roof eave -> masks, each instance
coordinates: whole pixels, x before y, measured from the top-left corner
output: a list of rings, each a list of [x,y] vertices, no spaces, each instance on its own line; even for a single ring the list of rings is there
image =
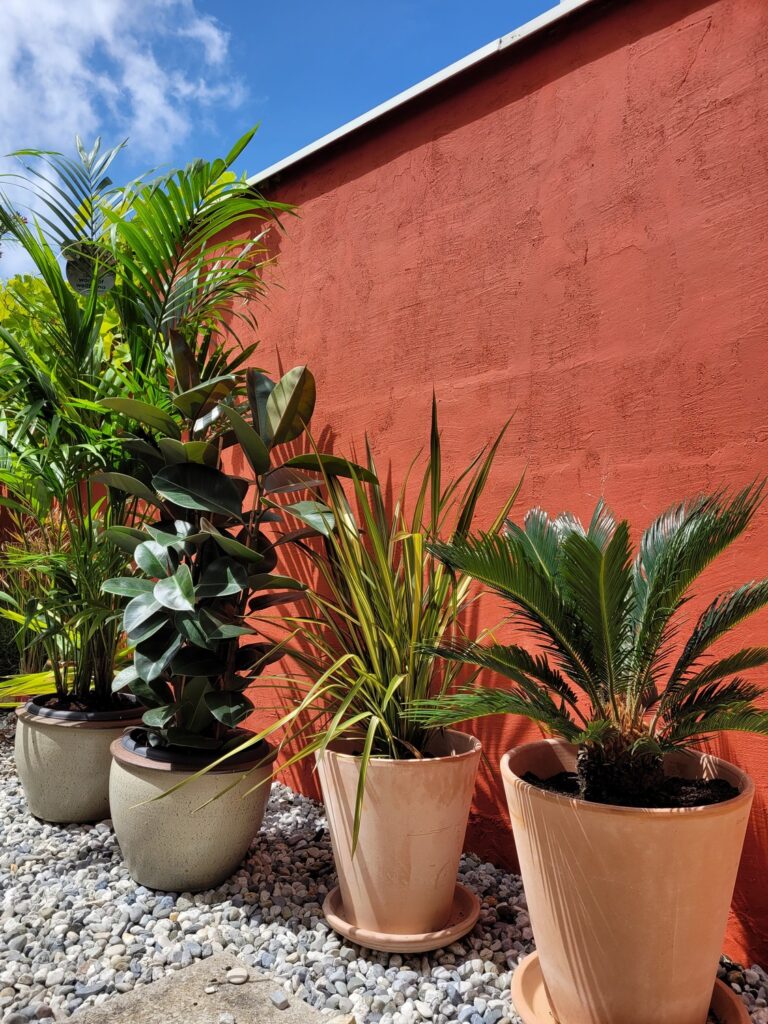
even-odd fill
[[[516,29],[473,52],[393,97],[268,167],[247,179],[252,186],[262,185],[268,180],[386,115],[432,90],[458,75],[484,62],[563,20],[578,10],[594,4],[599,0],[562,0],[559,4]]]

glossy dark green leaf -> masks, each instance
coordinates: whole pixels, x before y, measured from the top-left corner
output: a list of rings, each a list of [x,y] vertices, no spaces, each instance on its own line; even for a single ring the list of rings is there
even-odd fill
[[[270,463],[269,452],[264,442],[257,432],[231,407],[222,404],[221,412],[228,420],[237,437],[241,447],[256,475],[260,476],[268,470]]]
[[[147,726],[151,728],[162,728],[173,719],[179,710],[180,706],[178,703],[171,703],[151,708],[144,712],[142,716],[142,722]]]
[[[307,500],[283,506],[283,510],[306,524],[324,536],[330,536],[334,530],[335,522],[332,511],[324,504],[317,501]]]
[[[129,642],[132,644],[137,644],[146,640],[167,626],[169,621],[168,612],[164,609],[160,608],[158,612],[130,630],[126,630]]]
[[[241,518],[242,504],[239,489],[228,476],[215,468],[195,463],[185,463],[166,467],[153,477],[153,486],[160,495],[180,507],[212,512]]]
[[[176,654],[171,665],[171,671],[174,676],[189,676],[218,677],[224,672],[226,665],[218,655],[213,652],[200,649],[184,647]]]
[[[268,399],[275,387],[275,382],[262,372],[253,368],[246,370],[246,387],[248,400],[255,428],[265,442],[269,443],[266,408]]]
[[[265,493],[292,493],[311,489],[322,486],[324,482],[322,476],[308,476],[303,470],[290,468],[283,465],[267,473],[264,478],[263,489]]]
[[[230,394],[236,383],[236,378],[232,375],[223,375],[200,383],[196,386],[176,396],[173,400],[173,404],[189,419],[196,419],[203,416]]]
[[[181,434],[178,426],[172,416],[164,411],[139,400],[124,398],[106,398],[101,400],[99,404],[147,426],[154,431],[170,437],[180,438]]]
[[[142,462],[152,464],[162,463],[163,459],[160,450],[142,438],[120,438],[119,441],[124,448],[132,454],[138,456]]]
[[[134,652],[134,665],[141,678],[147,682],[152,682],[163,674],[181,647],[182,640],[172,626],[158,632],[151,637],[137,645]]]
[[[173,575],[157,582],[154,588],[154,597],[163,607],[176,611],[193,611],[195,606],[195,590],[192,575],[188,565],[182,563],[176,570]]]
[[[163,547],[172,548],[180,553],[186,550],[187,544],[185,537],[181,536],[177,533],[171,533],[148,525],[147,532],[152,540]]]
[[[199,620],[211,640],[224,640],[252,634],[254,630],[250,627],[225,620],[211,614],[205,609],[199,609]]]
[[[205,676],[197,676],[187,679],[183,687],[181,701],[181,725],[191,733],[204,731],[211,722],[211,714],[207,706],[205,698],[213,689],[209,679]]]
[[[159,505],[157,497],[150,487],[142,481],[132,476],[117,472],[97,473],[93,479],[97,482],[141,499],[153,505]]]
[[[377,476],[369,469],[338,456],[319,453],[305,453],[290,458],[284,464],[285,468],[290,468],[318,472],[324,472],[327,477],[335,477],[356,478],[362,482],[377,483]]]
[[[217,750],[221,744],[218,739],[198,733],[175,727],[171,727],[166,730],[165,735],[170,745],[184,748],[208,750]]]
[[[127,688],[131,689],[133,685],[139,677],[135,667],[131,664],[116,674],[113,680],[111,689],[113,693],[118,692]]]
[[[219,453],[217,444],[206,441],[194,440],[185,442],[183,446],[186,455],[187,461],[197,463],[204,464],[214,468],[219,467]]]
[[[212,640],[205,631],[199,621],[197,614],[192,612],[182,612],[174,614],[174,624],[179,633],[188,641],[198,647],[204,649],[210,649],[216,646],[216,642]]]
[[[139,701],[147,708],[165,705],[173,702],[174,696],[171,687],[163,680],[144,681],[137,673],[135,679],[130,685],[130,690]]]
[[[153,587],[152,581],[138,577],[119,577],[106,580],[101,587],[102,592],[131,598],[152,592]]]
[[[158,446],[166,464],[173,465],[186,462],[188,459],[184,445],[181,441],[174,438],[164,437],[158,438]]]
[[[316,395],[315,380],[306,366],[298,366],[287,372],[275,386],[266,402],[267,435],[263,438],[272,446],[289,442],[299,437],[310,420],[314,409]]]
[[[124,526],[112,526],[107,528],[104,534],[105,538],[110,541],[122,550],[127,552],[133,554],[137,545],[143,542],[147,539],[147,535],[142,531],[135,528]]]
[[[175,569],[175,562],[170,549],[152,539],[138,545],[134,552],[134,558],[137,564],[148,576],[160,578],[164,578]]]
[[[193,350],[184,337],[179,331],[171,330],[169,334],[170,338],[170,346],[177,385],[186,390],[193,388],[201,381],[197,362]]]
[[[234,728],[253,711],[253,703],[241,693],[233,692],[212,691],[207,694],[205,698],[208,708],[213,716],[224,725]]]
[[[208,521],[204,519],[201,522],[201,530],[211,535],[217,544],[222,550],[236,558],[250,562],[255,565],[265,565],[265,559],[263,555],[254,549],[248,547],[218,530]]]
[[[218,558],[207,566],[194,592],[199,599],[215,598],[233,595],[240,592],[248,586],[248,573],[242,564],[230,558]]]
[[[123,629],[130,634],[152,617],[162,611],[162,607],[156,600],[151,592],[146,592],[135,597],[125,606],[123,617]]]

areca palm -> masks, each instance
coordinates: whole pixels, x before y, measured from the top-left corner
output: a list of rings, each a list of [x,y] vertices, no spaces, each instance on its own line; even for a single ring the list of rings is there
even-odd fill
[[[245,389],[245,364],[256,345],[241,347],[232,328],[239,318],[253,324],[253,301],[265,290],[259,273],[266,259],[265,234],[285,205],[268,202],[229,169],[255,134],[250,130],[223,159],[196,162],[155,179],[118,187],[109,175],[122,146],[102,153],[99,142],[89,152],[78,142],[78,157],[27,149],[15,154],[28,166],[8,182],[31,191],[33,198],[26,220],[17,213],[19,205],[0,198],[0,233],[27,253],[40,277],[12,280],[5,288],[13,313],[0,328],[0,442],[5,503],[15,521],[16,540],[6,543],[0,562],[6,570],[22,570],[37,600],[26,603],[20,636],[43,648],[59,693],[107,699],[119,634],[116,599],[101,592],[102,582],[126,569],[127,556],[103,541],[106,525],[130,523],[137,514],[138,501],[110,488],[106,496],[93,486],[95,473],[130,472],[143,444],[105,414],[102,401],[144,399],[160,409],[173,407],[172,381],[185,391],[226,376],[234,393]],[[43,553],[27,551],[26,537],[45,537],[50,546]],[[29,693],[29,676],[17,681],[20,692]],[[6,588],[6,604],[14,602],[13,588]],[[5,614],[20,616],[12,606]]]
[[[743,674],[768,663],[768,646],[751,646],[728,654],[712,653],[713,646],[749,615],[768,605],[768,579],[746,583],[715,598],[701,614],[681,647],[682,612],[692,585],[708,565],[746,530],[762,500],[762,486],[751,486],[733,495],[721,493],[689,500],[666,511],[645,531],[633,558],[628,521],[617,521],[601,501],[587,529],[570,513],[551,518],[539,508],[528,513],[522,527],[509,522],[504,533],[431,544],[431,551],[450,569],[474,578],[509,601],[524,636],[533,641],[533,651],[521,644],[482,644],[456,639],[436,645],[436,653],[453,662],[487,669],[505,677],[506,687],[469,687],[435,701],[421,702],[415,715],[422,723],[447,725],[476,716],[503,713],[522,715],[580,747],[578,764],[581,793],[589,799],[614,795],[644,798],[663,780],[662,753],[731,730],[768,734],[768,712],[757,703],[764,689]]]

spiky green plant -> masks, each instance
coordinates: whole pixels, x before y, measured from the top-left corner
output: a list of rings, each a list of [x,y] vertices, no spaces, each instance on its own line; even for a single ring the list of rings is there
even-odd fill
[[[423,647],[427,638],[460,636],[462,617],[471,602],[469,577],[455,577],[428,555],[427,543],[448,528],[459,539],[470,530],[504,432],[455,479],[444,481],[436,404],[433,399],[430,450],[410,508],[407,477],[392,508],[369,449],[365,467],[356,466],[336,457],[312,453],[292,459],[291,466],[316,471],[322,500],[296,503],[288,511],[323,536],[322,546],[306,549],[317,573],[317,584],[304,595],[312,607],[308,616],[284,617],[285,626],[298,636],[288,649],[307,675],[287,681],[289,711],[256,740],[283,728],[291,752],[282,765],[287,768],[342,737],[357,743],[362,758],[353,835],[356,844],[364,798],[367,768],[371,758],[420,759],[426,755],[434,729],[409,717],[408,710],[421,699],[446,693],[454,685],[456,672]],[[516,497],[512,495],[491,522],[491,532],[500,528]]]
[[[564,514],[552,519],[539,508],[526,514],[523,528],[509,522],[503,535],[484,535],[431,543],[430,548],[446,568],[476,580],[511,603],[516,624],[534,645],[479,643],[457,638],[439,640],[428,649],[453,663],[489,670],[504,678],[505,687],[472,686],[416,706],[416,721],[429,726],[447,725],[484,715],[517,714],[533,720],[549,732],[579,745],[578,768],[581,793],[585,798],[610,802],[652,804],[663,779],[663,754],[729,730],[768,734],[768,712],[757,703],[764,689],[742,675],[768,663],[768,646],[753,646],[728,654],[712,653],[712,647],[747,617],[768,604],[768,579],[744,584],[713,599],[681,646],[682,610],[690,596],[690,588],[704,569],[748,528],[762,500],[762,486],[751,486],[733,495],[722,493],[691,499],[666,511],[647,529],[633,558],[628,521],[617,522],[601,500],[586,530],[574,515]]]

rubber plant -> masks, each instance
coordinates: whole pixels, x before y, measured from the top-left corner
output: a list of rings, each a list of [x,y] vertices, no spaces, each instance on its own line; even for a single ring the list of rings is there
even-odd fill
[[[170,408],[154,407],[135,399],[108,399],[102,404],[136,426],[129,437],[143,453],[145,472],[137,478],[108,473],[98,478],[111,488],[137,496],[155,510],[154,520],[139,528],[113,527],[109,537],[132,553],[137,573],[108,580],[103,590],[128,599],[121,622],[133,651],[133,663],[115,678],[114,689],[128,688],[147,709],[143,719],[151,746],[224,750],[238,741],[233,731],[254,707],[246,691],[267,665],[282,656],[285,640],[274,640],[252,618],[302,597],[305,584],[276,572],[280,546],[298,535],[313,534],[311,500],[278,505],[273,496],[311,488],[319,478],[304,471],[301,457],[287,458],[284,448],[301,437],[310,421],[315,403],[315,381],[306,366],[295,367],[276,382],[257,369],[248,369],[243,390],[235,374],[200,380],[191,348],[177,335],[173,347],[177,380],[192,385],[174,396]],[[248,476],[235,475],[224,462],[240,450],[250,471]],[[307,520],[298,530],[279,530],[286,512]]]
[[[685,501],[664,512],[647,528],[633,557],[628,521],[617,521],[601,500],[587,528],[571,513],[551,518],[538,507],[527,514],[522,527],[509,521],[503,533],[430,542],[431,551],[451,571],[478,581],[511,603],[515,623],[532,645],[475,642],[461,637],[445,638],[427,648],[451,663],[493,671],[505,681],[502,687],[473,686],[416,705],[416,720],[425,725],[444,726],[484,715],[507,713],[526,716],[550,733],[578,746],[577,791],[585,800],[629,806],[664,806],[664,755],[730,729],[768,735],[768,712],[758,702],[765,689],[744,674],[768,663],[768,646],[750,646],[728,654],[711,650],[745,619],[768,604],[768,579],[746,583],[713,598],[682,643],[683,613],[693,585],[705,568],[745,532],[762,502],[763,486],[750,486],[732,495],[722,492]]]

